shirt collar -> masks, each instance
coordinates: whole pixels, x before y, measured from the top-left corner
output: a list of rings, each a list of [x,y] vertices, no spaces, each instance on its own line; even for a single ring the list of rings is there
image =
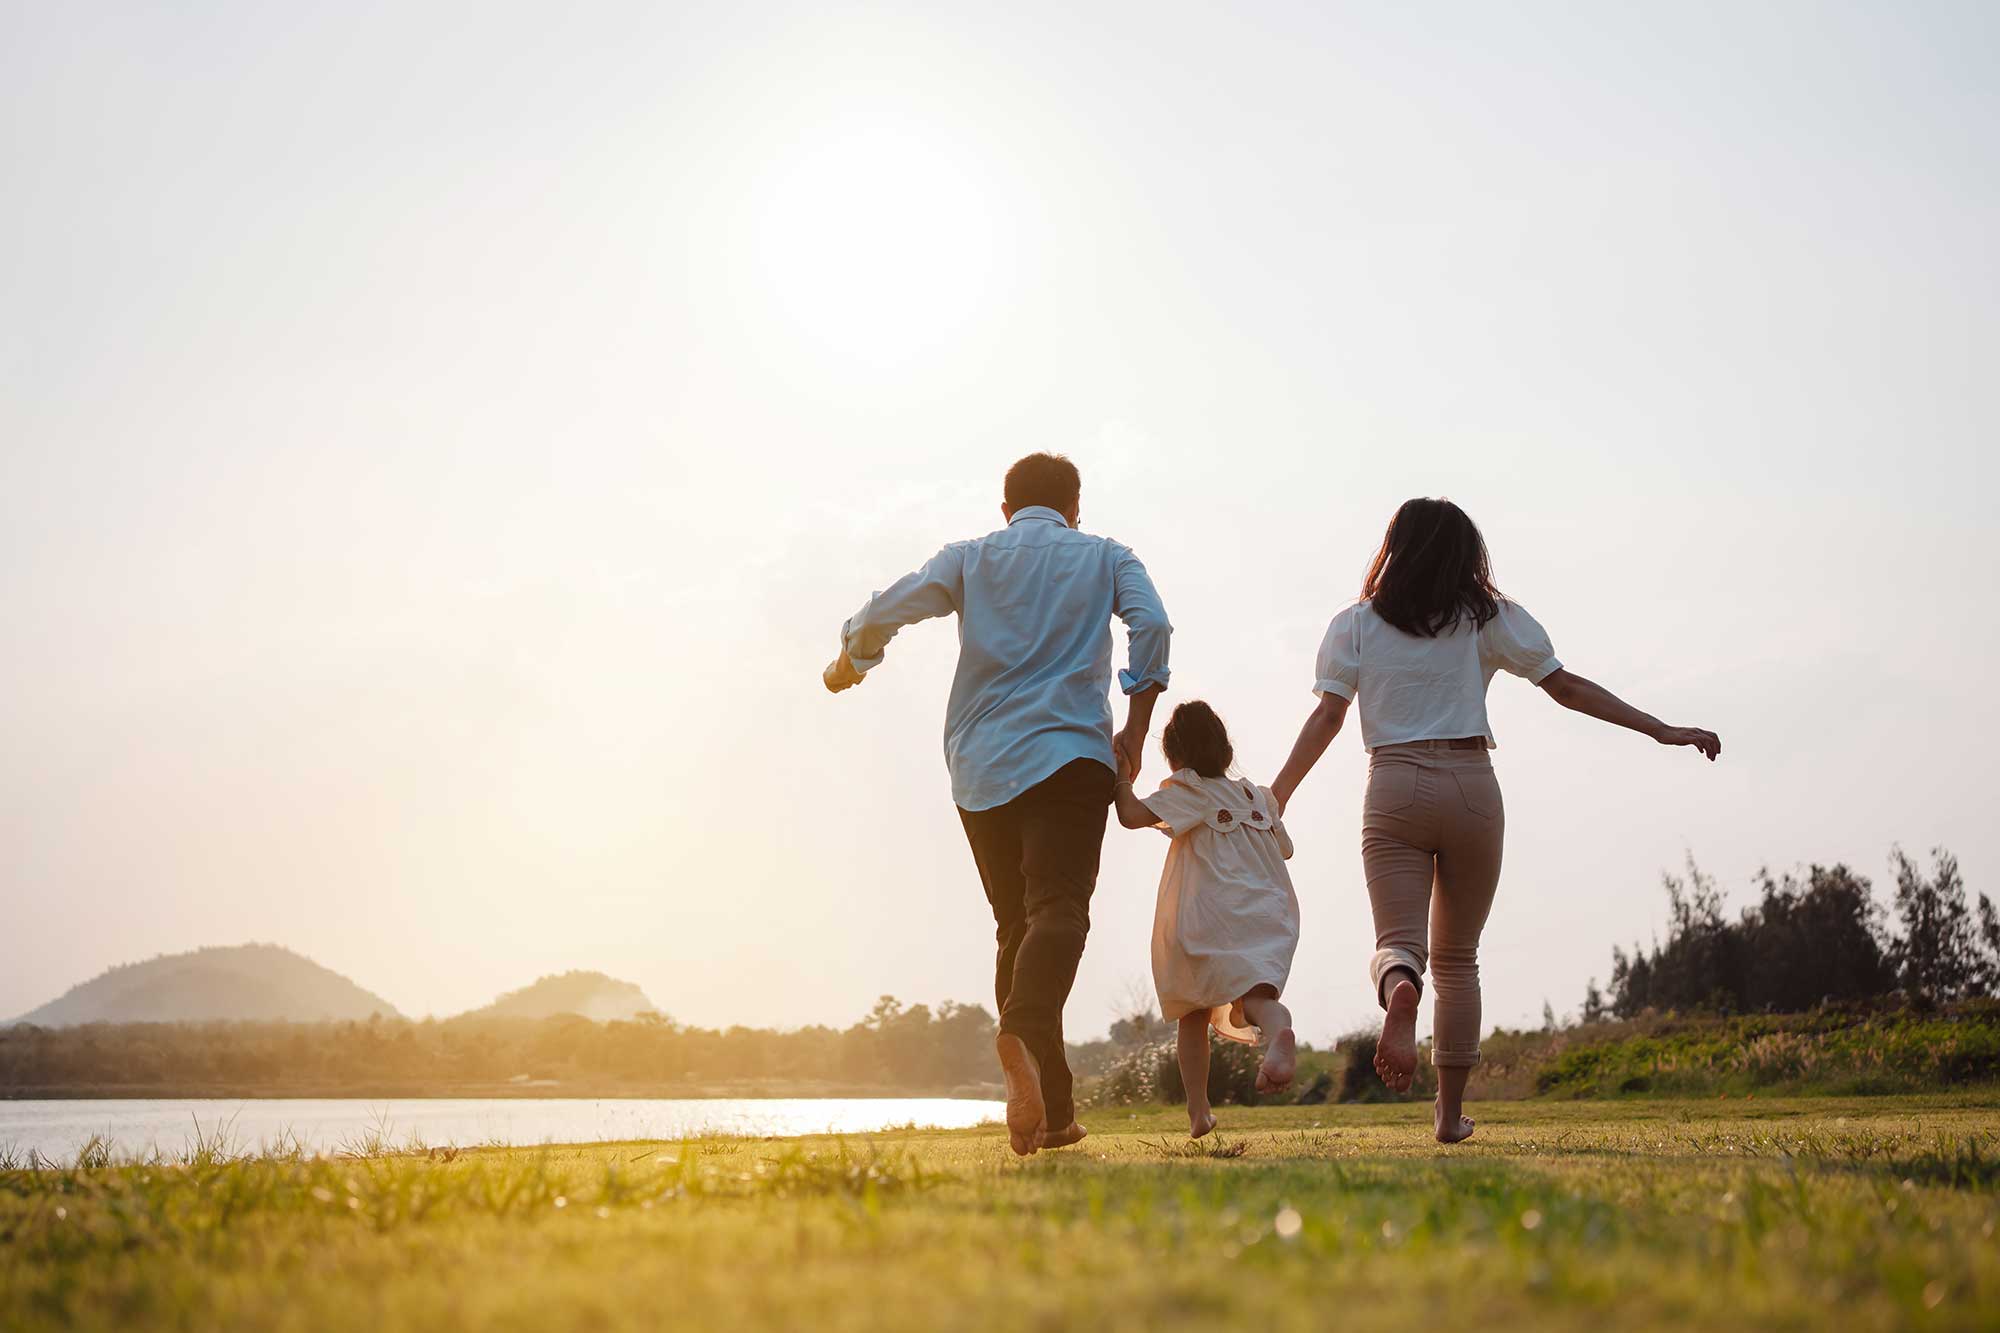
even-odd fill
[[[1016,510],[1007,524],[1011,527],[1025,520],[1052,521],[1067,528],[1067,520],[1057,511],[1051,507],[1038,505],[1032,505]]]

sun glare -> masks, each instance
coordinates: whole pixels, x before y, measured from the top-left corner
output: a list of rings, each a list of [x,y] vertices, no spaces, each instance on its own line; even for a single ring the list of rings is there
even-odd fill
[[[919,359],[967,330],[990,312],[996,251],[995,204],[973,152],[914,126],[879,125],[826,132],[806,143],[774,170],[762,212],[760,259],[778,311],[799,333],[872,365],[898,365]]]

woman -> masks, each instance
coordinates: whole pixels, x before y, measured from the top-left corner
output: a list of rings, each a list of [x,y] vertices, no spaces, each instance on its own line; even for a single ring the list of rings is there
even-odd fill
[[[1370,975],[1386,1017],[1374,1064],[1382,1079],[1399,1092],[1410,1088],[1416,1065],[1415,1021],[1427,964],[1436,986],[1433,1058],[1440,1078],[1434,1121],[1439,1142],[1456,1144],[1474,1132],[1461,1107],[1469,1072],[1479,1059],[1481,1016],[1477,947],[1500,876],[1504,818],[1500,792],[1487,751],[1494,743],[1485,708],[1485,690],[1497,669],[1524,677],[1564,707],[1640,732],[1666,745],[1694,747],[1712,761],[1720,752],[1719,738],[1707,730],[1669,726],[1561,666],[1540,623],[1494,588],[1484,539],[1467,515],[1449,500],[1418,498],[1399,508],[1366,575],[1359,602],[1336,615],[1320,648],[1315,689],[1320,699],[1271,789],[1281,811],[1343,725],[1350,702],[1360,702],[1363,743],[1372,755],[1363,818],[1362,855],[1378,937]]]

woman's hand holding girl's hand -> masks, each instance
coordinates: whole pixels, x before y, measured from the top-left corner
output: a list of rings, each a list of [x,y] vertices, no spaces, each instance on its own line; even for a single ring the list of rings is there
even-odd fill
[[[1673,746],[1692,746],[1712,762],[1719,756],[1721,745],[1719,738],[1715,733],[1698,728],[1686,727],[1668,727],[1657,733],[1656,738],[1661,744]]]

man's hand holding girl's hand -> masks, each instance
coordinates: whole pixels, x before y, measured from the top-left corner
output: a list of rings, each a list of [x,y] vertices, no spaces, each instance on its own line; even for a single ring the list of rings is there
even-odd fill
[[[1136,778],[1137,771],[1123,750],[1114,744],[1114,755],[1118,782],[1127,783],[1133,782]]]
[[[1140,772],[1145,738],[1143,732],[1135,735],[1129,729],[1118,732],[1114,737],[1113,742],[1117,776],[1120,781],[1135,782]]]
[[[864,681],[864,675],[855,668],[847,651],[843,649],[838,658],[823,670],[823,683],[830,692],[839,693]]]

